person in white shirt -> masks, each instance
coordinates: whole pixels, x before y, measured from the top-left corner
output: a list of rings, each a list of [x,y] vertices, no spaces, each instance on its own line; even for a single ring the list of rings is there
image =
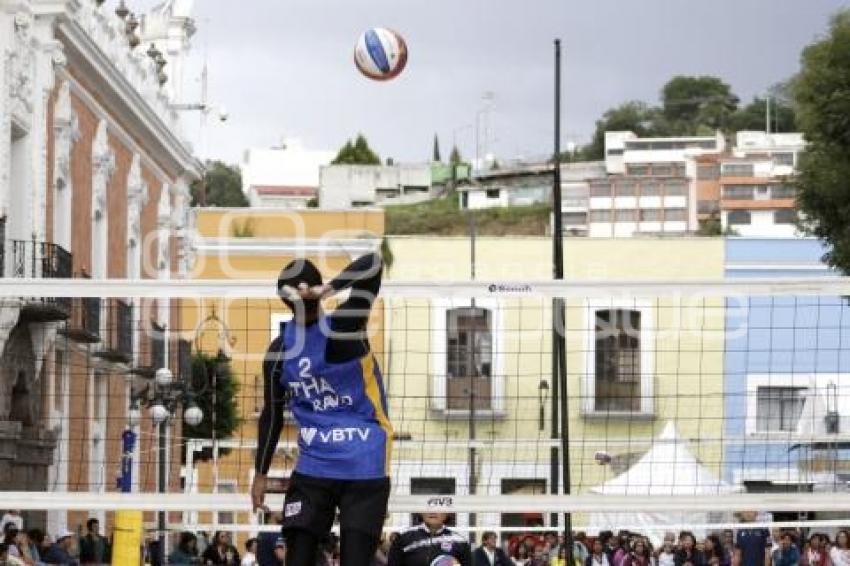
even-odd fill
[[[587,557],[584,562],[585,566],[610,566],[609,561],[602,542],[600,538],[597,537],[593,542],[592,547],[592,552]]]
[[[657,558],[658,566],[675,566],[675,534],[669,532],[665,534],[662,546],[659,551]]]
[[[258,563],[256,558],[257,546],[257,538],[250,538],[245,544],[246,551],[241,560],[240,566],[257,566]]]
[[[836,535],[835,544],[830,551],[830,556],[833,566],[850,566],[850,533],[846,530],[840,530]]]

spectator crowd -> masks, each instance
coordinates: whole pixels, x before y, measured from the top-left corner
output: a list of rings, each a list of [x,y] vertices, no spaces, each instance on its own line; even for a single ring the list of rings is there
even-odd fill
[[[653,545],[649,537],[639,533],[602,531],[595,538],[578,531],[573,537],[572,565],[567,564],[567,546],[563,536],[553,532],[542,534],[516,534],[504,537],[500,545],[498,534],[491,532],[483,533],[480,546],[472,553],[472,564],[463,566],[850,566],[850,530],[839,530],[831,536],[822,532],[808,532],[798,529],[770,530],[755,527],[715,532],[698,538],[692,532],[666,533],[658,546]],[[37,566],[51,564],[78,566],[109,564],[111,560],[111,541],[101,534],[99,520],[92,518],[86,522],[84,534],[63,530],[52,537],[38,529],[25,529],[23,519],[19,513],[8,511],[1,518],[0,566]],[[213,534],[182,532],[167,558],[167,564],[242,566],[282,566],[285,562],[285,543],[278,533],[263,533],[257,538],[251,538],[237,549],[228,532],[220,531]],[[340,566],[339,539],[332,534],[321,546],[316,566]],[[383,539],[376,553],[372,566],[386,566],[390,548],[398,533],[392,533]],[[148,547],[145,551],[145,563],[158,564],[156,548]],[[754,522],[754,515],[742,514],[742,522]]]

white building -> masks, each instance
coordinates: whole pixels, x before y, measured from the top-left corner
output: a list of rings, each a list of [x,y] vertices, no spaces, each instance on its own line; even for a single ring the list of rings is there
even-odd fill
[[[265,149],[261,148],[253,148],[246,151],[242,165],[242,175],[243,191],[252,207],[297,208],[306,208],[311,200],[318,198],[319,188],[319,169],[330,163],[335,154],[331,151],[304,149],[300,141],[295,139],[287,139],[278,147]]]
[[[772,133],[749,131],[742,131],[737,134],[735,147],[730,155],[722,157],[719,161],[720,203],[721,221],[723,228],[742,236],[774,237],[785,238],[800,235],[797,227],[796,192],[787,180],[795,173],[799,155],[805,148],[804,136],[799,133]]]
[[[696,157],[725,152],[725,140],[719,132],[715,136],[693,137],[640,138],[630,131],[606,131],[605,168],[610,177],[603,180],[594,180],[589,185],[588,224],[587,234],[592,237],[630,237],[634,235],[662,234],[667,235],[691,233],[698,229],[697,208]],[[572,211],[577,222],[579,213]]]
[[[328,165],[320,167],[319,182],[319,207],[327,209],[340,209],[387,204],[418,202],[432,198],[432,183],[431,164],[420,164],[374,165]]]
[[[562,165],[561,170],[562,203],[561,205],[563,229],[565,234],[576,236],[587,236],[589,231],[590,187],[591,182],[607,178],[606,164],[603,160],[596,162],[585,162],[566,164]]]
[[[605,134],[605,159],[607,172],[612,175],[623,174],[643,175],[651,171],[654,174],[681,173],[681,166],[687,166],[696,156],[715,153],[722,153],[725,149],[725,139],[719,131],[713,136],[692,137],[640,138],[630,131],[612,131]]]
[[[491,170],[476,176],[475,184],[458,187],[461,209],[480,209],[498,207],[525,206],[550,203],[552,192],[552,163],[526,163],[516,166],[503,166],[497,170]],[[587,224],[589,184],[590,180],[606,178],[605,161],[561,163],[562,207],[564,230],[576,235],[586,235]]]
[[[463,209],[479,209],[530,205],[549,202],[552,184],[552,164],[543,162],[523,163],[503,165],[496,169],[476,172],[473,184],[457,187],[460,197],[459,206]]]

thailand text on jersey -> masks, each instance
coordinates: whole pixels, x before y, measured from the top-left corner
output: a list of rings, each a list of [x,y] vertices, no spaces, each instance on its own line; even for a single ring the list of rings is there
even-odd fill
[[[327,317],[322,317],[316,322],[306,326],[290,323],[281,325],[283,370],[280,374],[281,384],[287,389],[290,408],[299,428],[298,437],[299,454],[296,470],[306,475],[336,479],[374,479],[388,476],[392,441],[392,428],[387,415],[387,404],[380,370],[372,353],[341,363],[329,363],[326,359],[329,326]]]

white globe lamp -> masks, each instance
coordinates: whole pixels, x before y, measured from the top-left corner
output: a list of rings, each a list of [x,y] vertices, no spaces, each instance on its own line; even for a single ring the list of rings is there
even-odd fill
[[[155,377],[155,381],[156,385],[163,388],[168,387],[172,384],[173,379],[173,375],[170,369],[166,368],[161,368],[156,370]]]
[[[150,412],[151,417],[154,423],[158,425],[166,421],[171,415],[167,408],[162,403],[158,402],[151,407]]]
[[[187,425],[192,426],[198,426],[202,422],[203,418],[203,411],[196,405],[192,405],[184,411],[184,421]]]

